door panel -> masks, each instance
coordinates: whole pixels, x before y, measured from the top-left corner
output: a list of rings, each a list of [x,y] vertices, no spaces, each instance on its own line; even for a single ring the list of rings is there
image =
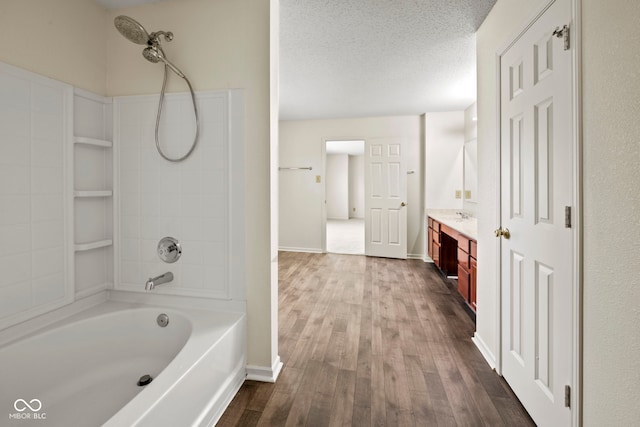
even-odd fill
[[[407,255],[407,218],[406,207],[402,205],[406,200],[406,169],[404,141],[392,139],[373,139],[365,141],[365,166],[368,177],[365,181],[365,254],[369,256],[375,256],[406,259]]]
[[[501,239],[502,374],[537,424],[543,426],[567,426],[571,424],[571,410],[564,407],[564,387],[572,384],[573,309],[572,304],[573,268],[573,230],[563,227],[564,207],[573,203],[572,109],[571,100],[572,75],[571,51],[563,51],[563,40],[552,36],[554,29],[570,22],[571,10],[569,0],[556,0],[500,58],[501,70],[501,228],[510,230],[510,237]]]

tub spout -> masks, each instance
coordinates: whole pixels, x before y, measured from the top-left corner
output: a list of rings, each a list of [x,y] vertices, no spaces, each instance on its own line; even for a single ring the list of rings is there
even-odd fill
[[[149,278],[146,283],[145,286],[145,290],[149,291],[154,289],[157,286],[166,283],[171,282],[174,278],[173,274],[172,272],[168,272],[153,278]]]

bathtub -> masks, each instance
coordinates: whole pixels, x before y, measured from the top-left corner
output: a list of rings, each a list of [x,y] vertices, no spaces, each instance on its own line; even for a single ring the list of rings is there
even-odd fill
[[[107,301],[40,330],[0,348],[0,425],[19,426],[103,426],[110,427],[139,426],[210,426],[216,422],[244,380],[246,368],[246,316],[242,313],[216,312],[197,309],[182,309]],[[164,312],[170,320],[166,327],[158,326],[157,317]],[[138,380],[146,374],[154,379],[147,385],[138,386]]]

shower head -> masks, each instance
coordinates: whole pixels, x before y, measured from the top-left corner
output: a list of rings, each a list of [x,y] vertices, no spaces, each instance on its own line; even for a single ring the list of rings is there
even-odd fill
[[[147,32],[143,26],[135,20],[127,16],[122,15],[115,17],[114,22],[115,26],[120,33],[127,39],[136,44],[147,45],[152,38]]]
[[[153,63],[163,62],[166,65],[173,70],[176,74],[182,78],[186,78],[184,74],[173,64],[167,59],[161,47],[157,46],[149,46],[143,50],[143,54],[144,58]]]

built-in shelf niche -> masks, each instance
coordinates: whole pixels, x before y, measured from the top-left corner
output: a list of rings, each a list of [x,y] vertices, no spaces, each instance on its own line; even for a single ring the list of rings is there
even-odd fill
[[[113,282],[113,170],[112,102],[110,98],[106,98],[76,89],[74,99],[74,136],[73,140],[74,162],[74,181],[73,185],[74,209],[74,238],[76,297],[81,298],[111,287]]]
[[[79,198],[90,198],[109,197],[113,197],[113,190],[75,190],[74,193],[74,197]]]
[[[77,144],[81,144],[100,147],[107,148],[111,148],[113,145],[111,141],[107,140],[93,138],[76,136],[73,141]]]
[[[109,247],[113,245],[113,239],[104,239],[106,240],[94,241],[80,244],[76,243],[75,246],[75,251],[77,252],[88,251],[101,248]]]

